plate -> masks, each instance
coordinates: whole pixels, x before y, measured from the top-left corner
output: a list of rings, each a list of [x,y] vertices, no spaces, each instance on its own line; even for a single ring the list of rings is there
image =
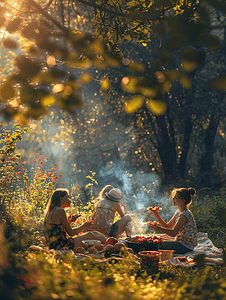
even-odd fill
[[[101,244],[101,241],[99,240],[83,240],[82,243],[87,247],[93,246],[97,246],[97,245]]]

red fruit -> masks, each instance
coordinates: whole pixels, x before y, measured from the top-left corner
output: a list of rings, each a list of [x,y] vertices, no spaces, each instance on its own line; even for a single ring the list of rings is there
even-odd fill
[[[118,243],[118,240],[117,239],[113,237],[110,237],[106,240],[105,245],[105,246],[109,245],[113,245],[113,246]]]

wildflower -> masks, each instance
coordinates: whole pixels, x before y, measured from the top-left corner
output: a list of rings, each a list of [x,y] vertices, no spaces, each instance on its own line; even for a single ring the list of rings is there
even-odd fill
[[[55,179],[54,179],[49,180],[55,182]]]
[[[43,158],[47,160],[48,160],[48,157]]]
[[[49,189],[48,191],[47,189],[46,193],[50,193]]]
[[[10,182],[7,182],[7,184],[10,184]]]
[[[41,166],[42,168],[42,164],[36,164],[37,166]]]
[[[17,169],[20,171],[21,171],[21,169]]]
[[[23,171],[26,171],[28,169],[24,168],[23,167]]]
[[[35,160],[32,160],[32,162],[35,162]]]
[[[63,175],[61,174],[59,174],[59,177],[63,177]]]
[[[82,221],[84,224],[86,221],[86,219],[83,218]]]
[[[51,168],[51,170],[57,170],[55,168]]]
[[[39,155],[39,153],[36,153],[36,155]]]
[[[55,176],[55,179],[58,180],[60,178],[57,176]]]
[[[23,161],[23,162],[20,163],[22,164],[27,164],[27,161]]]
[[[61,184],[64,185],[66,184],[62,182]]]
[[[56,164],[52,165],[54,166],[54,168],[58,165]]]
[[[5,133],[10,133],[12,131],[8,130],[5,130]]]

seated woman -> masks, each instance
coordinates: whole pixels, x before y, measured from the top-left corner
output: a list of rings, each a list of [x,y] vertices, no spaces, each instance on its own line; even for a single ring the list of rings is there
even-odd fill
[[[82,234],[74,238],[67,237],[67,234],[72,237],[78,234],[84,230],[92,229],[93,225],[92,222],[86,222],[80,226],[73,228],[71,226],[66,215],[65,208],[69,208],[71,203],[68,189],[56,189],[52,195],[46,209],[44,223],[44,232],[47,243],[50,249],[61,249],[65,247],[69,249],[73,249],[79,246],[83,246],[82,241],[85,240],[99,240],[104,244],[107,238],[107,237],[99,232],[95,231],[90,231]]]
[[[122,204],[121,193],[120,189],[117,189],[110,185],[106,185],[99,193],[98,202],[95,209],[92,219],[94,223],[94,229],[108,236],[109,237],[113,237],[117,238],[121,234],[125,232],[127,236],[131,236],[132,232],[132,220],[131,215],[127,214],[127,210],[126,206]],[[114,221],[116,211],[120,215],[120,219],[115,222]]]
[[[159,245],[160,249],[165,250],[175,250],[175,253],[185,254],[184,253],[192,251],[197,244],[197,230],[196,223],[193,216],[192,212],[189,210],[189,206],[192,202],[192,198],[196,193],[195,189],[191,188],[176,188],[172,190],[171,194],[173,202],[173,205],[178,207],[172,219],[167,223],[161,218],[157,210],[152,210],[152,212],[155,216],[161,226],[155,225],[151,223],[148,224],[149,227],[155,230],[157,230],[175,238],[173,241],[164,241]]]

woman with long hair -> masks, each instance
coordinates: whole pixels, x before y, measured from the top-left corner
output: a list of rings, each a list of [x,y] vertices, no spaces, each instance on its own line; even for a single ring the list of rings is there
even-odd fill
[[[152,212],[155,216],[161,226],[152,223],[148,223],[148,226],[153,229],[159,231],[168,235],[175,238],[171,241],[163,241],[159,247],[163,250],[175,250],[175,252],[181,254],[192,251],[197,244],[197,229],[195,220],[192,213],[189,209],[189,206],[192,202],[192,198],[196,193],[195,188],[176,188],[172,190],[171,195],[173,201],[173,205],[178,207],[175,213],[171,220],[167,223],[163,220],[159,214],[158,210],[153,209]]]
[[[92,222],[86,222],[79,226],[72,228],[68,219],[66,215],[65,209],[70,207],[71,202],[68,189],[59,188],[54,191],[52,195],[46,208],[45,214],[44,225],[44,232],[47,243],[50,249],[60,249],[64,248],[73,249],[79,246],[83,246],[82,241],[85,240],[99,240],[104,244],[107,238],[107,237],[99,232],[95,231],[90,231],[82,234],[74,238],[73,237],[78,234],[84,230],[91,230],[93,226]],[[76,215],[75,218],[79,216],[80,215]]]

